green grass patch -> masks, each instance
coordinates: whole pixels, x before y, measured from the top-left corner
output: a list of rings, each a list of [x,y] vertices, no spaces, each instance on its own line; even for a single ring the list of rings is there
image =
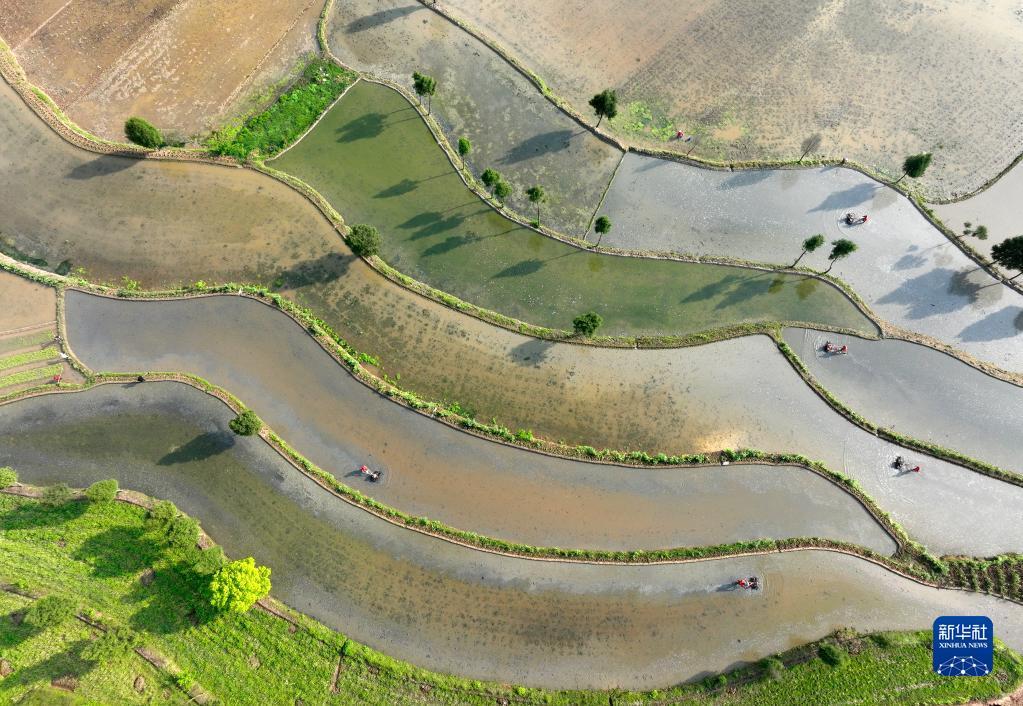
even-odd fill
[[[45,628],[31,626],[19,618],[35,601],[12,592],[0,592],[0,655],[15,671],[0,681],[0,700],[48,703],[52,680],[75,687],[66,703],[186,703],[186,690],[196,684],[224,704],[292,703],[301,698],[305,704],[493,704],[505,699],[524,704],[608,704],[607,691],[552,691],[487,683],[432,673],[383,655],[299,614],[290,615],[296,625],[258,610],[203,620],[195,619],[197,588],[187,549],[168,546],[142,508],[124,503],[91,503],[73,501],[52,508],[26,498],[0,495],[0,582],[34,596],[59,596],[74,599],[82,615],[109,628],[127,628],[139,633],[142,645],[169,659],[170,669],[161,673],[133,653],[96,662],[82,656],[101,631],[73,618]],[[714,680],[656,691],[615,694],[616,703],[641,703],[683,699],[689,704],[742,703],[772,704],[848,702],[938,704],[992,697],[1015,687],[1023,678],[1023,661],[1009,650],[999,648],[992,677],[955,679],[931,674],[928,632],[858,636],[844,633],[828,640],[848,656],[839,667],[820,660],[821,644],[808,645],[726,675],[727,692]],[[339,659],[342,665],[335,694],[330,688]],[[146,586],[139,578],[150,568],[156,577]],[[136,677],[142,677],[142,692],[135,691]]]
[[[0,358],[0,371],[24,365],[35,362],[53,359],[58,357],[58,352],[56,347],[52,346],[41,350],[24,352],[3,358]]]
[[[61,373],[64,368],[59,364],[53,364],[48,366],[26,370],[0,377],[0,388],[16,385],[54,376]]]
[[[4,339],[0,340],[0,353],[45,343],[53,340],[53,330],[44,329],[40,331]]]
[[[298,81],[274,103],[269,108],[246,121],[243,125],[223,128],[209,139],[207,145],[214,153],[244,159],[255,153],[262,157],[268,157],[284,149],[304,133],[337,97],[356,80],[357,74],[342,68],[333,62],[322,58],[316,58],[307,65]]]

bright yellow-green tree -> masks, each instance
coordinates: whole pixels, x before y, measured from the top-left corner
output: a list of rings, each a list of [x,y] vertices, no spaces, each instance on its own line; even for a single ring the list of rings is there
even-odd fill
[[[219,610],[243,613],[249,610],[256,601],[268,595],[271,588],[270,576],[271,572],[270,568],[265,566],[256,566],[253,557],[231,562],[222,567],[213,576],[209,584],[211,604]]]

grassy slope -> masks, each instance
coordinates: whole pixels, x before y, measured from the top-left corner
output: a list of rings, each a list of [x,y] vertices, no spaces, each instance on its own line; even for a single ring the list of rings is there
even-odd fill
[[[25,625],[15,626],[10,617],[31,602],[10,592],[0,592],[0,658],[8,661],[16,671],[0,682],[0,700],[10,700],[47,687],[51,680],[71,675],[78,680],[76,694],[92,703],[181,703],[187,700],[177,682],[196,682],[224,702],[242,704],[291,703],[300,696],[306,704],[493,704],[501,693],[524,703],[608,704],[608,693],[548,692],[504,687],[432,674],[387,658],[299,615],[299,629],[260,610],[197,624],[190,619],[195,584],[177,552],[159,546],[146,530],[145,510],[122,503],[93,505],[75,501],[51,510],[33,501],[0,494],[0,581],[40,594],[59,593],[79,599],[84,613],[107,626],[127,625],[143,633],[144,645],[167,657],[186,676],[176,679],[157,671],[135,654],[108,663],[94,664],[80,658],[81,648],[97,632],[78,620],[39,632]],[[661,693],[615,696],[615,702],[658,700],[673,696],[688,696],[687,703],[827,703],[868,697],[873,704],[884,694],[893,703],[958,703],[975,697],[995,695],[1023,680],[1023,662],[1007,651],[1000,654],[996,668],[1001,679],[944,679],[931,674],[926,633],[866,639],[852,638],[845,644],[859,653],[838,670],[824,665],[808,647],[784,655],[787,668],[778,682],[763,678],[756,667],[730,677],[735,684],[751,680],[738,689],[694,685]],[[155,568],[156,581],[144,588],[137,579],[146,568]],[[344,653],[337,693],[331,691],[334,669]],[[136,676],[142,676],[147,686],[141,695],[132,689]]]

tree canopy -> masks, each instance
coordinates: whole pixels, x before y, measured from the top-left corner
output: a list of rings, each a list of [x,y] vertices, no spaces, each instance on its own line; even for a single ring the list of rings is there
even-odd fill
[[[597,126],[599,126],[601,120],[605,117],[612,120],[617,114],[617,97],[615,91],[610,89],[606,89],[592,97],[589,104],[594,110],[598,118]]]
[[[573,321],[573,328],[576,333],[588,337],[592,336],[603,323],[602,317],[597,313],[590,311],[576,317]]]
[[[817,250],[825,243],[825,237],[821,234],[816,234],[803,241],[801,254],[793,264],[794,268],[807,253],[811,253]]]
[[[164,145],[164,141],[162,135],[158,129],[150,123],[144,119],[139,117],[129,117],[125,123],[124,130],[126,136],[131,142],[147,148],[156,149]]]
[[[494,185],[493,192],[494,196],[502,201],[512,193],[512,187],[504,179],[499,179]]]
[[[1008,239],[995,245],[992,249],[992,257],[996,263],[1008,269],[1015,270],[1020,270],[1019,274],[1015,275],[1009,279],[1014,279],[1023,273],[1023,235],[1019,235]]]
[[[229,422],[230,429],[235,433],[242,436],[250,436],[258,432],[262,425],[262,423],[258,416],[251,410],[244,410],[234,419]]]
[[[838,260],[846,257],[857,250],[858,247],[855,242],[847,239],[840,239],[833,242],[833,247],[831,252],[828,257],[832,261],[826,272],[829,272]]]
[[[471,152],[472,147],[471,143],[469,139],[463,136],[459,138],[457,146],[458,151],[459,155],[463,158]]]
[[[118,483],[116,479],[107,479],[95,482],[86,489],[85,495],[90,501],[99,503],[102,502],[110,502],[116,499],[119,488]]]
[[[485,187],[492,189],[501,179],[501,175],[495,170],[491,168],[487,168],[481,175],[481,180]]]
[[[433,77],[417,72],[413,72],[413,81],[414,89],[421,101],[423,96],[427,96],[430,100],[430,104],[428,107],[428,113],[432,105],[432,96],[436,91],[437,85],[436,81]]]
[[[920,154],[911,155],[905,158],[903,166],[904,173],[903,177],[908,176],[914,178],[918,178],[922,176],[930,164],[932,159],[932,153],[918,153]]]
[[[256,566],[253,557],[231,562],[219,569],[210,580],[209,588],[211,605],[218,610],[243,613],[249,610],[254,603],[269,594],[271,587],[270,577],[271,571],[267,566]]]
[[[537,210],[537,222],[539,225],[540,217],[540,204],[545,201],[547,197],[545,191],[542,186],[538,184],[532,187],[528,188],[526,192],[527,196],[532,203],[536,204]]]
[[[365,257],[370,257],[379,253],[379,249],[381,244],[381,238],[377,229],[373,226],[366,224],[357,224],[352,226],[347,239],[350,246],[355,254]]]

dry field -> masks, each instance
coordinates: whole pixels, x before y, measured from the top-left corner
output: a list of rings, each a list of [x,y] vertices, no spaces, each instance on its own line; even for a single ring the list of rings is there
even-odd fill
[[[991,0],[982,4],[940,0],[767,0],[622,3],[618,0],[443,0],[440,6],[475,25],[510,50],[583,113],[591,114],[586,101],[603,87],[616,87],[625,105],[614,127],[633,142],[687,149],[693,145],[671,141],[677,127],[698,135],[694,155],[725,159],[798,158],[806,140],[820,134],[819,152],[856,159],[895,173],[907,152],[934,151],[935,161],[922,184],[933,197],[972,191],[1004,168],[1023,147],[1023,5],[1017,0]]]
[[[31,80],[48,92],[75,122],[104,137],[122,139],[122,123],[129,115],[141,115],[179,138],[188,138],[253,109],[252,96],[273,97],[269,89],[287,77],[303,53],[315,51],[315,27],[323,2],[319,0],[276,0],[272,3],[251,3],[229,0],[4,0],[0,18],[0,36],[13,50]]]

